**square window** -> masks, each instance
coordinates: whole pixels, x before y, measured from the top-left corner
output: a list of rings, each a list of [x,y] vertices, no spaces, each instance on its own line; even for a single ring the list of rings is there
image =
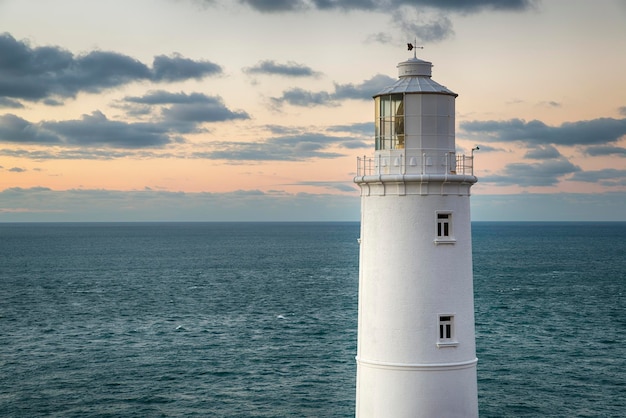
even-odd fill
[[[446,347],[456,347],[460,344],[456,340],[454,319],[454,315],[450,314],[440,314],[438,317],[438,334],[437,347],[441,348]]]
[[[439,338],[441,341],[448,340],[452,340],[453,336],[453,315],[439,315]]]
[[[451,237],[451,213],[437,213],[437,238],[446,238]]]

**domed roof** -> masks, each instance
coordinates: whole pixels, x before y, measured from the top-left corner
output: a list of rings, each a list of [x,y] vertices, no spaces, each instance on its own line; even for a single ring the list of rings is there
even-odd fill
[[[399,78],[394,84],[377,93],[374,97],[387,94],[402,93],[418,93],[445,94],[457,97],[458,95],[444,86],[432,80],[431,75],[432,63],[414,57],[398,64]]]

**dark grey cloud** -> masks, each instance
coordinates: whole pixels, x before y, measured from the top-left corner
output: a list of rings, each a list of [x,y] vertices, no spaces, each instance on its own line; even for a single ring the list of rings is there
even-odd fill
[[[606,186],[622,186],[626,185],[626,170],[622,169],[607,168],[606,169],[591,171],[586,171],[575,173],[570,180],[584,182],[599,183]]]
[[[161,147],[173,141],[167,129],[158,124],[142,123],[129,123],[109,120],[103,113],[96,111],[89,115],[83,115],[81,119],[62,121],[46,121],[34,124],[15,115],[9,114],[0,116],[0,142],[27,144],[83,146],[92,147],[114,147],[135,149]]]
[[[156,116],[149,122],[133,122],[110,120],[101,111],[95,111],[76,120],[31,122],[12,114],[0,115],[0,142],[9,143],[51,145],[70,147],[83,147],[89,150],[86,155],[72,151],[47,153],[38,156],[30,155],[31,158],[91,158],[117,158],[110,152],[100,156],[95,150],[99,148],[122,149],[136,150],[161,148],[173,143],[178,143],[186,141],[179,135],[194,132],[200,132],[202,123],[218,122],[251,118],[246,112],[229,110],[220,97],[214,97],[199,93],[173,93],[158,90],[150,92],[143,96],[126,97],[121,107],[129,113],[151,115],[156,112]]]
[[[552,145],[539,145],[530,149],[529,149],[525,155],[525,158],[538,159],[553,159],[562,157],[561,153]]]
[[[8,171],[17,173],[21,173],[26,171],[28,171],[24,169],[19,167],[13,167],[8,170]]]
[[[189,103],[174,104],[169,107],[163,109],[162,112],[165,121],[170,121],[188,123],[218,122],[239,119],[249,119],[249,115],[243,111],[234,112],[228,109],[221,100],[217,100],[197,104]]]
[[[337,125],[327,128],[328,131],[335,132],[340,132],[349,133],[361,136],[373,138],[375,131],[375,126],[374,122],[363,122],[359,123],[355,123],[346,125]]]
[[[51,160],[110,160],[129,157],[140,158],[172,158],[172,154],[161,152],[157,153],[141,150],[101,148],[78,148],[56,147],[36,150],[17,148],[14,147],[10,148],[4,148],[0,149],[0,156],[16,157],[40,161]]]
[[[355,85],[351,83],[345,84],[335,84],[335,91],[332,97],[336,100],[354,99],[359,100],[371,100],[373,96],[386,87],[396,82],[398,80],[385,75],[378,74],[370,79],[366,80],[359,84]]]
[[[116,52],[100,51],[93,51],[77,56],[57,46],[31,47],[26,41],[18,41],[9,34],[0,34],[0,97],[33,101],[54,100],[74,97],[80,92],[96,93],[111,88],[137,81],[170,82],[221,74],[221,66],[208,61],[195,61],[176,55],[169,57],[163,55],[155,57],[151,68],[134,58]]]
[[[209,61],[196,61],[183,57],[178,54],[170,57],[163,55],[155,57],[153,63],[152,75],[151,79],[158,82],[163,81],[172,82],[177,81],[181,81],[189,79],[200,79],[206,76],[219,74],[223,71],[220,66]]]
[[[148,123],[130,123],[110,120],[101,112],[95,111],[88,115],[83,115],[81,119],[75,120],[44,122],[40,124],[41,128],[62,138],[65,144],[78,146],[128,148],[132,149],[162,147],[173,141],[167,130],[158,124]]]
[[[170,129],[185,133],[195,131],[198,124],[206,122],[219,122],[238,119],[250,119],[249,115],[243,111],[234,111],[227,108],[220,96],[209,96],[202,93],[175,93],[159,90],[150,92],[142,96],[131,96],[124,98],[124,102],[132,106],[124,108],[131,114],[150,114],[154,108],[159,110],[163,123],[173,124]]]
[[[483,11],[498,11],[521,12],[536,8],[540,0],[388,0],[240,0],[238,1],[254,10],[264,13],[305,13],[312,10],[329,11],[337,10],[342,12],[359,11],[388,13],[392,19],[392,27],[400,29],[403,37],[411,39],[416,36],[420,42],[432,43],[449,38],[454,34],[450,17],[450,13],[464,14],[477,13]],[[391,43],[391,36],[380,32],[367,38],[366,42]],[[213,1],[205,0],[208,4]]]
[[[266,13],[281,12],[303,10],[309,9],[307,2],[303,0],[240,0],[241,3],[249,5],[252,8],[258,11]]]
[[[151,91],[142,96],[128,96],[123,99],[127,102],[152,105],[175,104],[200,104],[210,102],[222,101],[219,98],[208,96],[202,93],[194,93],[188,94],[183,92],[175,93],[162,90],[157,90],[155,91]]]
[[[345,134],[341,136],[329,135],[323,135],[322,138],[336,140],[335,145],[338,147],[348,149],[360,149],[373,147],[373,142],[374,122],[367,122],[365,123],[357,123],[345,125],[337,125],[326,127],[323,132],[330,133],[334,133]],[[277,138],[281,137],[290,138],[303,138],[311,128],[294,127],[271,125],[265,127]]]
[[[585,153],[591,156],[601,156],[614,155],[619,156],[626,157],[626,148],[622,147],[614,146],[590,146],[585,149]]]
[[[272,60],[264,60],[251,67],[245,68],[243,71],[248,74],[255,75],[278,75],[290,77],[316,77],[320,76],[320,73],[305,65],[293,62],[288,62],[284,64],[277,63]]]
[[[0,97],[0,108],[13,108],[15,109],[24,108],[23,104],[21,102],[7,98],[8,97]]]
[[[258,11],[267,13],[300,11],[313,9],[324,10],[330,10],[335,9],[347,11],[354,10],[377,11],[384,11],[393,10],[405,6],[418,8],[428,7],[445,11],[451,11],[464,13],[475,12],[487,9],[496,10],[506,10],[519,11],[529,9],[535,4],[534,0],[448,0],[442,1],[436,0],[324,0],[240,0],[241,3],[245,4]]]
[[[283,92],[282,97],[271,98],[272,103],[277,106],[280,106],[285,103],[295,106],[311,107],[320,105],[325,106],[338,106],[338,103],[333,98],[333,94],[326,92],[313,92],[305,90],[301,88],[294,88]]]
[[[301,128],[287,126],[279,125],[265,125],[264,127],[272,133],[272,134],[277,135],[296,135],[302,132]]]
[[[362,123],[357,123],[346,125],[337,125],[326,128],[328,132],[335,132],[348,134],[342,144],[343,147],[349,149],[354,149],[373,148],[374,144],[373,142],[374,132],[374,122],[364,122]]]
[[[42,100],[42,103],[48,106],[62,106],[65,104],[59,100],[48,98]]]
[[[520,142],[537,145],[551,144],[572,146],[577,145],[599,145],[613,143],[626,135],[626,119],[600,118],[592,120],[572,122],[567,122],[555,127],[549,126],[543,122],[538,120],[527,121],[519,119],[513,119],[506,121],[469,121],[459,123],[462,133],[469,137],[478,138],[482,141],[501,142]]]
[[[560,180],[569,175],[581,171],[580,167],[573,164],[565,158],[561,157],[562,158],[550,159],[537,163],[515,163],[507,165],[502,173],[484,176],[480,176],[480,182],[494,183],[501,186],[516,185],[524,187],[539,186],[553,186],[559,183]]]
[[[233,141],[213,143],[214,151],[194,154],[196,158],[221,159],[236,161],[301,161],[313,158],[320,158],[325,159],[341,157],[345,154],[329,151],[330,147],[343,147],[343,142],[349,140],[349,138],[312,133],[302,133],[304,134],[273,137],[261,142],[239,142]]]
[[[328,127],[324,130],[327,132],[347,134],[340,137],[329,135],[328,138],[340,138],[336,144],[342,148],[351,149],[367,148],[373,146],[373,142],[372,135],[374,131],[374,123],[366,122],[368,123],[356,123],[348,125],[337,125]],[[274,135],[296,138],[304,134],[307,130],[306,128],[290,127],[274,125],[267,125],[266,128]]]
[[[554,145],[581,146],[585,153],[592,156],[607,155],[626,155],[626,149],[613,144],[626,136],[626,119],[601,118],[593,120],[563,123],[559,126],[554,127],[537,120],[527,122],[519,119],[504,121],[481,121],[461,122],[460,127],[463,134],[481,141],[502,142],[518,142],[529,147],[524,157],[542,161],[534,163],[516,163],[506,166],[502,172],[481,177],[481,181],[494,183],[498,185],[519,185],[523,187],[536,186],[554,186],[564,179],[579,181],[597,181],[605,185],[616,186],[624,182],[618,171],[607,170],[586,172],[566,159]],[[480,152],[486,151],[488,146],[480,145]],[[602,178],[603,175],[618,176],[618,178]]]
[[[366,80],[359,84],[341,84],[335,83],[334,92],[313,92],[298,88],[294,88],[290,90],[284,91],[281,97],[271,98],[273,105],[280,106],[286,103],[295,106],[311,107],[314,106],[338,106],[340,101],[349,99],[362,100],[371,100],[372,96],[396,81],[395,79],[384,75],[376,75],[370,79]]]
[[[43,129],[41,125],[29,122],[18,116],[11,114],[0,115],[0,142],[6,142],[28,144],[57,145],[62,143],[61,138],[52,132]]]

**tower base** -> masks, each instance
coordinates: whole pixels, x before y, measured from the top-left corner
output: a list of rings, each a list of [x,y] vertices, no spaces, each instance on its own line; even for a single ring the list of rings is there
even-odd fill
[[[454,364],[388,364],[366,361],[357,359],[357,394],[356,417],[361,418],[377,417],[412,418],[467,418],[478,417],[476,364],[478,360]]]

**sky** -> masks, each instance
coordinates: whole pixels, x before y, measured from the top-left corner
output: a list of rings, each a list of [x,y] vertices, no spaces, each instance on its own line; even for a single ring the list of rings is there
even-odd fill
[[[357,157],[374,155],[374,108],[372,96],[397,79],[397,64],[412,57],[405,44],[418,42],[418,57],[433,63],[433,79],[459,94],[456,103],[456,145],[458,154],[468,154],[474,146],[476,183],[472,188],[472,219],[478,221],[626,221],[626,0],[177,0],[0,0],[0,222],[99,221],[359,221],[359,189],[353,182]]]

